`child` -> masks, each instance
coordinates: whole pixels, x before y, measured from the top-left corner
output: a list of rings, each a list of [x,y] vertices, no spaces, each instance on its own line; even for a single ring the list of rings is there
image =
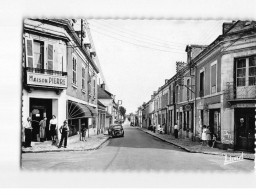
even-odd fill
[[[213,149],[217,138],[216,134],[213,134],[213,139],[212,140],[213,144],[212,142],[212,147]]]
[[[87,130],[84,123],[83,125],[82,123],[81,134],[81,141],[87,141],[85,139],[85,135]]]

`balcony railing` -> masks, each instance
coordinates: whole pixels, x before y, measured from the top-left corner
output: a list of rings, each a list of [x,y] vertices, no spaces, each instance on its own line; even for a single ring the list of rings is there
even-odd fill
[[[240,87],[234,86],[233,82],[227,82],[226,85],[226,90],[224,92],[226,99],[226,100],[230,101],[235,100],[247,100],[256,99],[256,86],[238,86]]]
[[[25,68],[27,72],[36,73],[44,74],[53,75],[63,76],[67,76],[67,72],[52,70],[47,69],[35,68],[27,67]]]

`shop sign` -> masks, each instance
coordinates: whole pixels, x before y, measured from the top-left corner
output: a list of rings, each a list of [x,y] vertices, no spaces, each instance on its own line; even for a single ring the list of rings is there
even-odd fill
[[[27,72],[27,84],[30,85],[34,85],[45,86],[61,88],[67,88],[67,77],[65,76],[51,75],[37,74],[29,72]]]
[[[185,111],[190,111],[191,109],[191,105],[187,104],[186,106],[185,104]]]

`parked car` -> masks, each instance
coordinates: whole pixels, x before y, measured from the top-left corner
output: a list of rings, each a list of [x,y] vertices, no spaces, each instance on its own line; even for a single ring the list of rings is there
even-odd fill
[[[119,137],[117,136],[122,137],[124,137],[124,130],[121,124],[115,124],[111,126],[110,127],[108,132],[110,136],[111,135],[113,137]]]

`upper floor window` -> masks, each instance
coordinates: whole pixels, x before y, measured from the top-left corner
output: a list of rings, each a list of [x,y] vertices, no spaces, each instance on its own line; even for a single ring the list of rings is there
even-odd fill
[[[252,56],[252,57],[245,58],[241,58],[236,60],[236,84],[238,87],[241,86],[251,86],[256,85],[256,56]]]
[[[211,65],[211,94],[212,94],[216,93],[216,89],[217,81],[216,83],[217,79],[217,68],[216,70],[217,65],[216,64],[212,64],[214,65]]]
[[[85,89],[85,69],[86,68],[82,67],[82,89]]]
[[[77,85],[77,61],[75,57],[73,57],[72,60],[72,74],[73,72],[72,82],[73,84]]]
[[[189,91],[190,87],[190,79],[187,79],[187,100],[191,99],[190,98],[190,89]]]
[[[256,85],[256,56],[252,57],[250,57],[249,60],[249,86],[254,85]]]
[[[38,68],[43,69],[44,67],[43,63],[44,55],[44,46],[43,42],[38,41],[34,41],[34,48],[33,46],[34,52],[33,51],[34,57],[34,64],[36,68]]]
[[[201,70],[200,73],[200,78],[199,76],[200,82],[200,89],[199,93],[201,94],[199,94],[201,98],[203,95],[204,97],[204,70]]]

